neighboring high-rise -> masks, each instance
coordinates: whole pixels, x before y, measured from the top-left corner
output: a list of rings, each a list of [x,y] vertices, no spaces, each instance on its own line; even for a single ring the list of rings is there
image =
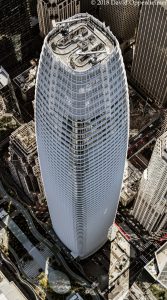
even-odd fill
[[[35,87],[36,75],[37,69],[37,65],[35,64],[29,68],[27,69],[23,72],[13,79],[14,82],[17,87],[17,89],[19,92],[22,98],[25,102],[33,101],[34,99]]]
[[[37,17],[37,0],[29,0],[30,12],[31,16],[36,17]]]
[[[6,107],[7,112],[18,113],[16,114],[20,113],[20,109],[18,103],[13,86],[8,73],[6,71],[1,65],[0,67],[0,97],[2,97]]]
[[[98,1],[94,0],[96,1],[92,0],[94,1],[88,0],[80,0],[80,7],[81,13],[88,13],[94,16],[98,16],[99,8]]]
[[[45,39],[40,59],[37,77],[35,111],[37,142],[40,165],[49,209],[54,230],[62,241],[72,252],[74,256],[86,257],[100,248],[107,239],[108,229],[114,220],[120,194],[127,150],[129,113],[129,107],[127,81],[122,57],[118,42],[114,36],[104,24],[88,14],[78,14],[55,27]]]
[[[53,27],[53,20],[56,22],[63,20],[72,16],[80,12],[80,0],[38,0],[37,5],[38,17],[39,21],[39,25],[41,36],[46,36]]]
[[[135,30],[137,26],[139,13],[139,7],[138,5],[134,5],[131,1],[127,0],[126,0],[126,4],[125,1],[124,1],[117,3],[117,1],[113,2],[113,3],[109,1],[109,4],[103,5],[100,6],[99,12],[100,20],[105,21],[106,25],[109,25],[111,30],[116,37],[119,41],[121,43],[126,41],[134,37],[135,33]]]
[[[157,5],[142,5],[139,22],[135,51],[132,67],[132,76],[135,81],[136,85],[144,91],[147,96],[152,98],[157,106],[161,107],[167,104],[167,33],[167,1],[158,1]]]
[[[133,213],[134,217],[143,225],[144,228],[150,232],[158,232],[163,228],[167,226],[167,132],[166,132],[158,138],[148,167],[144,172],[140,185],[137,198],[134,206]]]
[[[29,1],[27,0],[1,0],[0,3],[0,64],[9,72],[13,73],[13,69],[18,68],[20,63],[24,62],[25,57],[27,57],[30,51],[30,44],[28,48],[27,46],[32,39],[31,26],[30,14]]]
[[[91,1],[87,0],[80,0],[81,10],[82,14],[84,12],[85,14],[85,12],[89,13],[93,5],[91,5]]]

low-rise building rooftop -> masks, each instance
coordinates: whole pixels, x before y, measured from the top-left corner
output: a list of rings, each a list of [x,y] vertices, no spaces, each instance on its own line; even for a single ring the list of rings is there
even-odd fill
[[[26,93],[29,89],[35,86],[35,82],[36,76],[37,66],[32,66],[26,70],[22,73],[20,74],[16,77],[15,77],[14,81],[16,85]]]
[[[164,287],[167,288],[167,242],[155,252],[155,258],[150,261],[145,267],[145,268],[152,277],[157,281]]]
[[[126,161],[124,176],[123,180],[123,184],[120,197],[120,202],[121,200],[122,205],[127,206],[134,198],[137,193],[138,187],[142,174],[138,169],[134,167],[130,161]]]
[[[108,235],[109,239],[111,242],[110,262],[109,275],[109,288],[111,291],[108,296],[108,299],[124,299],[124,296],[128,293],[129,287],[129,271],[131,256],[131,247],[127,240],[126,240],[119,227],[115,224],[112,225],[110,229]]]
[[[0,117],[2,117],[6,112],[6,106],[3,98],[0,94]]]
[[[13,281],[9,281],[1,271],[0,272],[0,300],[27,300],[27,299],[16,285]]]
[[[29,154],[35,151],[36,153],[36,144],[35,133],[35,129],[34,122],[32,121],[27,124],[24,124],[17,129],[17,130],[12,133],[10,138],[13,143],[17,144],[18,147],[27,154]]]

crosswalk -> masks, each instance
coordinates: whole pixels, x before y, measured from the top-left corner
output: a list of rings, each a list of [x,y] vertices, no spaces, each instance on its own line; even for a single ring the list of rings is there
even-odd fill
[[[145,255],[141,255],[140,258],[146,265],[148,262],[147,258],[145,257],[143,256]]]
[[[36,264],[34,260],[30,260],[32,261],[28,261],[22,266],[25,273],[29,278],[34,279],[39,275],[39,269],[40,267]]]
[[[41,266],[40,267],[34,259],[23,263],[22,267],[25,273],[29,278],[34,279],[38,276],[40,272]],[[37,245],[37,249],[39,250],[41,255],[47,263],[48,258],[53,256],[51,255],[53,255],[50,249],[46,247],[43,243],[41,243]]]

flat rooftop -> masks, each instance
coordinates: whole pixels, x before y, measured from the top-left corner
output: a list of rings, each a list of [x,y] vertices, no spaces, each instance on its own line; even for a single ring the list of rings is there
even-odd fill
[[[153,278],[159,282],[163,287],[167,288],[167,242],[155,252],[155,258],[150,261],[145,267],[145,268]]]
[[[4,115],[6,111],[6,106],[3,98],[0,94],[0,117]]]
[[[133,198],[135,194],[136,195],[139,182],[141,178],[142,174],[142,172],[141,172],[135,167],[133,165],[130,161],[126,161],[124,175],[123,180],[123,184],[120,197],[121,198],[121,202],[125,205],[127,201],[127,205]]]
[[[0,300],[27,300],[27,298],[26,298],[15,284],[13,281],[9,281],[1,271],[0,272]]]
[[[20,146],[18,147],[20,148],[27,153],[27,154],[32,152],[36,150],[36,145],[35,132],[35,128],[33,120],[28,123],[24,124],[17,129],[12,133],[10,138],[13,144],[14,143],[15,143]]]
[[[30,89],[35,86],[36,74],[37,70],[37,66],[35,65],[36,66],[32,66],[16,77],[15,77],[13,81],[14,81],[17,86],[25,93]]]
[[[108,236],[111,242],[110,262],[109,277],[109,287],[111,287],[111,286],[116,279],[117,278],[128,269],[129,269],[130,263],[130,259],[131,255],[130,250],[130,245],[120,230],[120,228],[114,224],[110,227],[109,231]]]
[[[79,72],[85,71],[89,69],[94,65],[105,60],[112,52],[115,45],[115,41],[109,33],[109,30],[100,22],[92,17],[88,15],[87,17],[82,17],[75,19],[71,19],[61,22],[56,25],[51,33],[48,38],[48,42],[53,52],[64,64],[73,69]]]

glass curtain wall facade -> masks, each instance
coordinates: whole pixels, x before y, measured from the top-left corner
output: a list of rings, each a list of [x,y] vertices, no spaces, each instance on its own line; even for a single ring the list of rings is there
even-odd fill
[[[134,38],[135,34],[135,30],[137,26],[138,22],[139,9],[139,5],[135,4],[128,0],[124,1],[120,1],[119,4],[116,2],[111,3],[107,5],[101,5],[99,11],[100,20],[105,21],[106,25],[109,25],[114,35],[116,36],[120,43],[124,42],[132,38]]]
[[[32,34],[31,29],[32,29],[30,17],[30,11],[29,4],[28,0],[0,0],[0,64],[11,74],[15,73],[20,67],[20,63],[24,64],[24,60],[29,56],[29,49],[28,44],[32,39]]]
[[[167,132],[166,132],[158,138],[148,167],[144,172],[142,177],[138,194],[133,210],[133,214],[136,219],[142,224],[144,228],[150,232],[158,232],[165,227],[167,230]]]
[[[136,85],[143,91],[145,95],[153,99],[155,105],[159,107],[167,107],[167,1],[156,1],[151,5],[142,5],[141,8],[136,40],[135,50],[131,74],[134,80]]]
[[[108,229],[114,220],[119,198],[122,182],[127,149],[128,135],[129,106],[126,75],[118,42],[107,27],[89,14],[79,14],[69,19],[70,25],[64,37],[60,24],[52,30],[45,39],[40,59],[37,77],[35,111],[37,142],[39,159],[47,201],[54,230],[62,241],[72,252],[74,256],[86,257],[98,250],[106,241]],[[87,47],[84,57],[82,52],[80,57],[78,50],[78,36]],[[92,49],[97,56],[91,54]],[[94,49],[104,49],[99,52]]]

